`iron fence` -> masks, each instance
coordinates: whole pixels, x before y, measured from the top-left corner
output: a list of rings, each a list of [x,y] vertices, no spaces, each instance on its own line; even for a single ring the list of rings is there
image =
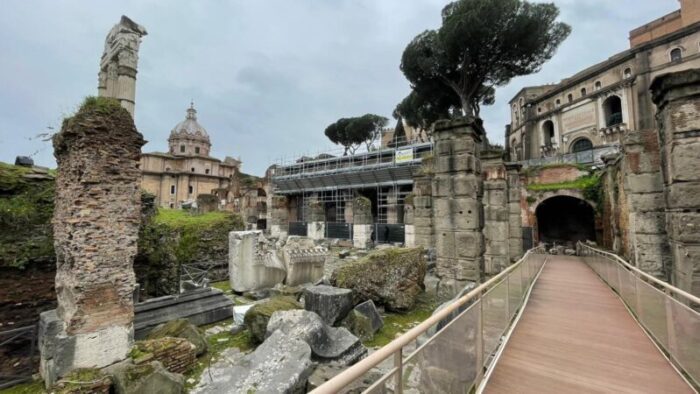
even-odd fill
[[[289,222],[288,233],[288,235],[307,236],[308,231],[307,222]]]
[[[591,268],[617,293],[640,324],[654,340],[676,367],[684,373],[696,388],[700,388],[700,311],[700,298],[681,290],[646,273],[633,266],[614,254],[600,250],[580,242],[577,245],[578,253]]]
[[[405,243],[405,224],[396,224],[376,223],[374,226],[374,239],[376,243],[398,243],[402,244]]]
[[[35,354],[36,350],[37,330],[37,325],[32,325],[13,329],[0,332],[0,389],[10,387],[32,379],[32,375],[36,372],[37,368]]]
[[[353,239],[353,223],[325,222],[325,238],[332,239]]]

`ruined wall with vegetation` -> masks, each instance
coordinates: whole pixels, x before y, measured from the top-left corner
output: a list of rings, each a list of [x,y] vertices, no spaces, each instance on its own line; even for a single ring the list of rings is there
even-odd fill
[[[0,163],[0,330],[34,323],[40,312],[55,308],[55,292],[54,288],[55,262],[51,221],[55,186],[54,172],[37,166],[32,168]]]
[[[155,212],[144,215],[144,221],[141,228],[139,240],[139,250],[134,265],[138,281],[141,285],[142,297],[149,297],[177,293],[179,284],[180,264],[199,263],[216,266],[226,266],[228,257],[228,232],[238,230],[243,230],[245,226],[240,216],[229,212],[218,211],[199,214],[178,210],[160,208]]]

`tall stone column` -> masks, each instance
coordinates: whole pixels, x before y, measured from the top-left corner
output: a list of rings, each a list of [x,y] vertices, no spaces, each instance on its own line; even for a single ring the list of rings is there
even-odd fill
[[[436,272],[440,279],[439,290],[443,297],[450,293],[455,294],[469,281],[474,282],[480,281],[483,267],[483,223],[481,198],[482,190],[481,167],[479,157],[479,147],[484,131],[474,118],[463,118],[454,120],[436,122],[433,134],[435,142],[435,163],[432,187],[432,204],[437,263]]]
[[[623,151],[624,191],[628,199],[629,215],[629,232],[631,259],[638,268],[663,280],[667,280],[670,260],[665,223],[663,181],[659,165],[660,161],[658,139],[654,130],[629,131],[623,138]]]
[[[498,273],[509,265],[509,219],[508,196],[508,186],[506,180],[506,170],[502,159],[503,151],[490,151],[481,153],[481,160],[483,169],[484,189],[483,203],[484,207],[484,274],[489,275],[494,275]]]
[[[366,249],[370,244],[373,224],[373,218],[371,210],[371,202],[367,197],[359,196],[353,200],[353,246],[356,248]]]
[[[148,34],[144,28],[125,16],[122,16],[120,22],[111,29],[105,41],[105,45],[100,64],[100,71],[98,75],[98,96],[116,98],[120,103],[133,117],[135,106],[135,90],[139,48],[142,37]]]
[[[700,70],[692,69],[685,71],[663,75],[654,79],[651,86],[653,100],[657,107],[656,117],[658,126],[666,205],[665,214],[666,226],[672,257],[671,280],[676,286],[696,295],[700,295]]]
[[[519,172],[522,165],[514,163],[505,163],[507,182],[508,221],[509,227],[509,236],[508,240],[509,258],[511,262],[517,261],[523,254],[522,223],[521,195],[520,176]]]
[[[286,237],[288,233],[289,219],[288,200],[286,196],[276,195],[271,197],[271,205],[270,210],[271,214],[270,231],[271,236],[276,237]]]
[[[138,167],[141,147],[145,142],[135,127],[131,115],[114,99],[88,99],[75,116],[64,121],[62,129],[53,139],[54,153],[58,163],[53,224],[57,265],[56,286],[58,306],[56,310],[42,313],[40,319],[40,344],[41,360],[40,371],[48,386],[57,378],[76,368],[87,367],[103,367],[126,358],[133,341],[133,294],[135,287],[133,259],[137,251],[138,232],[140,223],[140,171]]]

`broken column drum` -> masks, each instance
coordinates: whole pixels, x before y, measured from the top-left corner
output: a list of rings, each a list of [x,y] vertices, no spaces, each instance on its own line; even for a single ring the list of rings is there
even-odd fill
[[[435,153],[434,173],[432,181],[432,199],[433,221],[437,260],[437,275],[442,281],[454,281],[463,282],[480,280],[483,257],[483,238],[482,233],[483,223],[481,198],[482,192],[481,167],[479,158],[481,137],[484,133],[476,119],[471,117],[437,122],[434,127]],[[458,289],[463,286],[453,286]]]

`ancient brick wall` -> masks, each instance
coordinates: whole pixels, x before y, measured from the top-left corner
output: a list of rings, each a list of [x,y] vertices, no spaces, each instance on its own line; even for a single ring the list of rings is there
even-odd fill
[[[164,368],[171,372],[183,374],[193,367],[196,362],[196,350],[194,345],[185,339],[170,337],[165,337],[152,340],[146,340],[137,342],[132,353],[135,365],[141,364],[153,361],[153,360],[160,361]]]
[[[57,265],[56,288],[59,305],[58,315],[65,322],[67,333],[86,333],[111,325],[129,325],[133,318],[133,293],[135,280],[132,265],[137,249],[138,232],[141,218],[139,181],[140,173],[138,166],[141,147],[145,142],[137,130],[129,113],[106,99],[86,103],[75,116],[66,120],[60,133],[54,137],[54,148],[59,170],[56,181],[56,198],[53,223]]]

